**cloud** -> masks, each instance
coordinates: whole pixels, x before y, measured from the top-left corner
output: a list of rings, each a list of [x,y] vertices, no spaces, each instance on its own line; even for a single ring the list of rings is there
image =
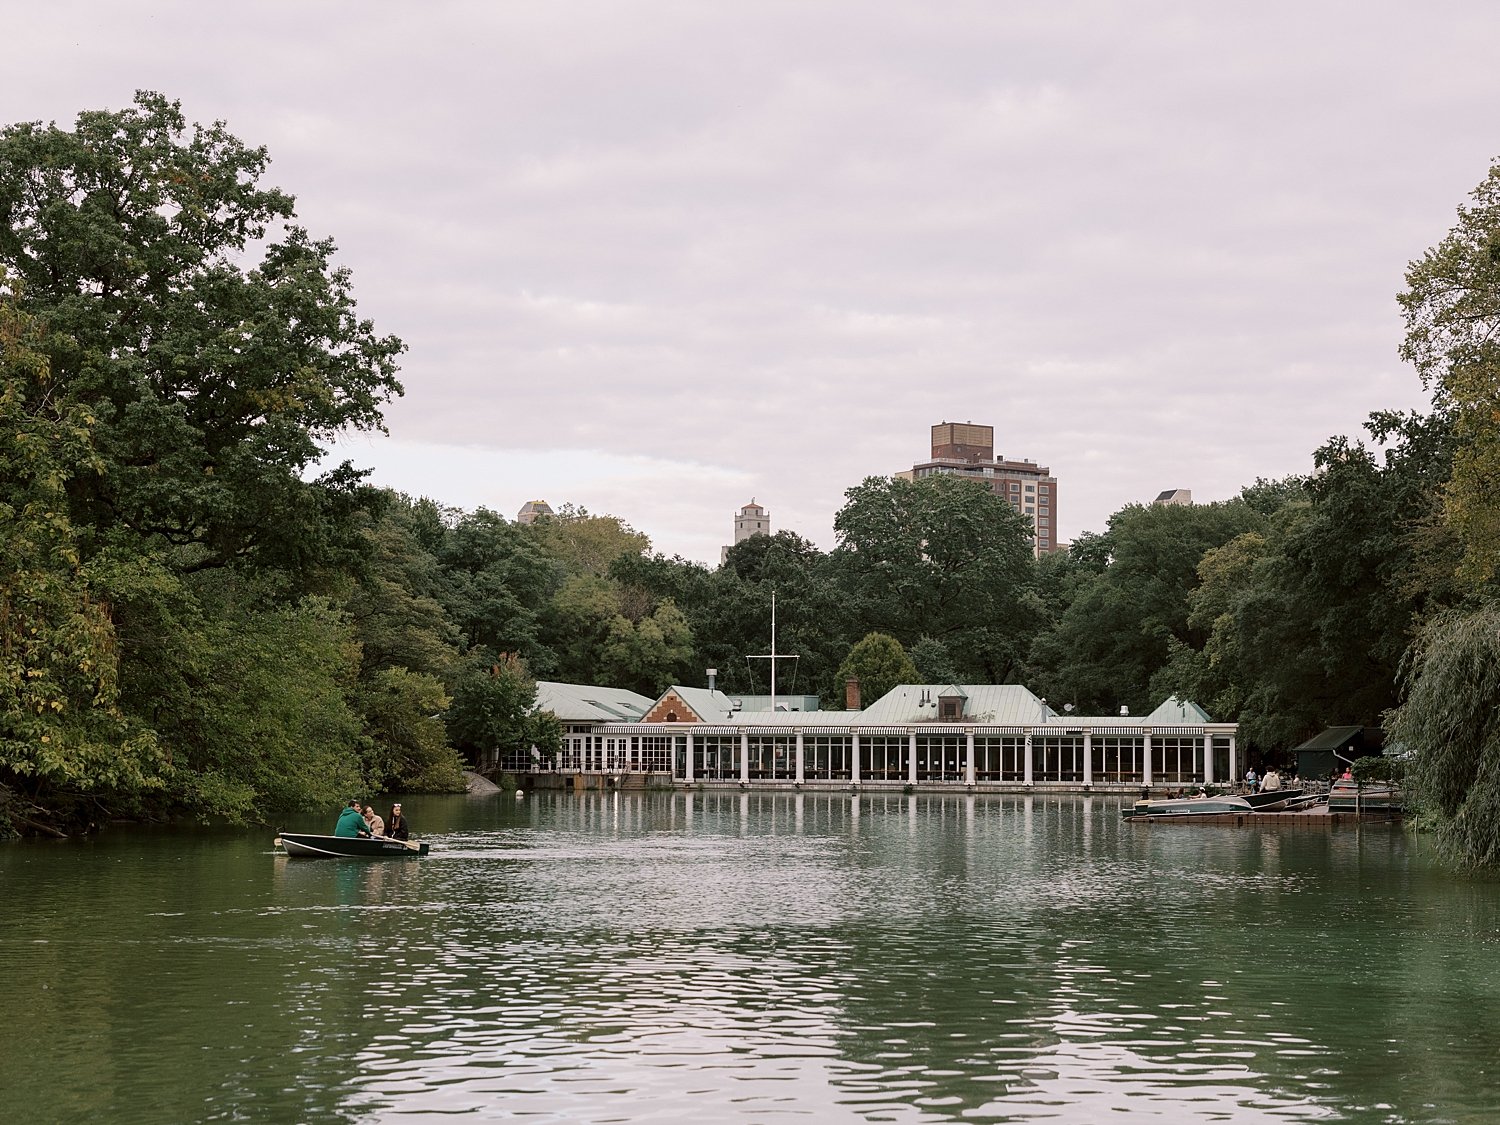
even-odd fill
[[[1062,536],[1102,527],[1111,510],[1174,486],[1219,499],[1258,477],[1308,470],[1312,450],[1331,434],[1355,431],[1370,409],[1421,405],[1418,381],[1396,361],[1401,325],[1394,302],[1405,264],[1439,238],[1494,151],[1492,116],[1500,79],[1488,56],[1500,11],[1476,0],[1420,10],[1393,4],[1271,3],[1240,9],[1169,2],[949,6],[781,3],[732,6],[657,2],[538,5],[245,3],[231,13],[184,3],[74,3],[19,15],[0,93],[13,118],[71,118],[78,109],[123,105],[138,84],[181,98],[190,118],[217,119],[272,154],[271,180],[296,194],[304,223],[338,241],[365,314],[407,341],[406,398],[389,409],[392,440],[353,446],[389,482],[462,506],[468,496],[509,513],[532,495],[602,506],[648,532],[660,548],[712,561],[735,509],[753,494],[788,526],[826,545],[845,488],[925,457],[929,425],[950,418],[994,424],[1002,451],[1046,463],[1060,479]]]

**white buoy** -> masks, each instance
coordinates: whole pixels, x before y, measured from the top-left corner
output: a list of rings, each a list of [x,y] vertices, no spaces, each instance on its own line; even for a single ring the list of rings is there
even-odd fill
[[[517,799],[522,799],[525,795],[523,789],[518,789],[515,794]]]

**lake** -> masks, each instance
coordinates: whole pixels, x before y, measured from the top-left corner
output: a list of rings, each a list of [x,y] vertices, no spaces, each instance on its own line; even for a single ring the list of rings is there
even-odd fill
[[[1118,799],[742,793],[558,794],[404,798],[415,831],[434,846],[428,859],[291,861],[271,850],[272,831],[113,828],[92,841],[0,843],[0,966],[10,1016],[0,1075],[6,1117],[21,1122],[442,1122],[522,1119],[537,1122],[1482,1122],[1500,1117],[1500,881],[1446,871],[1423,839],[1379,823],[1317,830],[1124,824]],[[337,809],[286,828],[330,832]]]

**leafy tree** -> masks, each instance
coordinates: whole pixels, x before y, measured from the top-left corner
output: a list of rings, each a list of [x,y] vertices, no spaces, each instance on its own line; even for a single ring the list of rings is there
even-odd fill
[[[1033,564],[1029,525],[1023,516],[981,484],[945,474],[921,479],[871,478],[846,492],[846,504],[835,517],[834,527],[839,543],[831,559],[833,573],[853,616],[856,632],[881,631],[911,645],[926,634],[947,644],[959,669],[974,682],[1004,682],[1012,677],[1038,623],[1031,591]]]
[[[1407,268],[1407,290],[1399,296],[1408,328],[1400,354],[1415,365],[1440,414],[1450,415],[1456,440],[1451,479],[1444,492],[1445,515],[1464,546],[1460,573],[1471,586],[1489,583],[1500,564],[1500,425],[1500,298],[1500,163],[1471,194],[1472,203],[1459,207],[1457,223],[1442,241]]]
[[[486,666],[472,665],[460,679],[452,692],[452,703],[446,715],[446,724],[451,742],[472,761],[477,762],[493,751],[503,753],[527,748],[534,741],[533,734],[537,728],[533,718],[537,689],[523,661],[514,655],[507,655]]]
[[[614,516],[593,516],[586,509],[567,504],[554,514],[541,516],[528,529],[544,553],[562,564],[568,574],[600,577],[608,574],[616,561],[622,558],[641,556],[650,550],[650,539]]]
[[[344,518],[359,501],[359,476],[347,465],[309,484],[302,475],[322,454],[321,440],[347,428],[379,429],[381,404],[401,390],[394,373],[402,345],[356,317],[348,272],[330,264],[335,247],[297,227],[290,195],[257,185],[268,161],[264,150],[245,146],[220,125],[188,128],[177,103],[142,92],[131,109],[81,113],[72,131],[38,123],[15,124],[0,132],[0,261],[20,283],[22,307],[50,326],[46,348],[58,395],[92,410],[103,471],[78,474],[67,484],[74,522],[93,531],[86,551],[123,532],[169,544],[171,566],[196,570],[250,559],[302,573],[342,558]]]
[[[927,684],[955,684],[959,682],[960,676],[945,642],[924,635],[913,648],[910,656],[916,672],[915,682]]]
[[[898,640],[887,634],[871,632],[852,647],[839,669],[840,680],[859,679],[861,699],[865,706],[879,699],[900,684],[919,682],[917,669]]]
[[[463,764],[449,745],[441,718],[451,702],[438,679],[414,672],[402,667],[390,667],[379,670],[360,688],[359,701],[366,739],[364,770],[367,789],[413,792],[451,792],[464,790]]]
[[[688,672],[693,653],[692,634],[686,619],[672,601],[665,601],[650,615],[634,622],[622,615],[615,616],[610,623],[609,633],[600,653],[601,667],[608,683],[654,696],[669,684],[681,682]]]
[[[1500,864],[1500,728],[1493,719],[1500,706],[1500,605],[1490,603],[1478,609],[1436,617],[1425,626],[1415,650],[1406,700],[1394,714],[1389,729],[1394,742],[1416,751],[1409,778],[1417,804],[1431,816],[1441,841],[1452,855],[1464,863],[1491,866]]]
[[[333,807],[365,785],[357,752],[363,724],[351,703],[358,671],[358,647],[346,618],[324,598],[308,597],[288,606],[261,602],[253,586],[226,575],[200,576],[180,602],[172,648],[173,673],[156,685],[137,683],[133,687],[156,707],[153,726],[176,766],[174,794],[182,811],[213,820],[272,822],[308,807]]]
[[[1205,552],[1263,524],[1264,518],[1241,501],[1202,505],[1131,505],[1112,516],[1106,534],[1087,543],[1087,558],[1066,608],[1051,629],[1037,637],[1031,652],[1031,681],[1048,700],[1073,702],[1082,713],[1109,713],[1122,703],[1137,711],[1150,708],[1165,685],[1152,679],[1172,662],[1180,646],[1200,652],[1207,640],[1206,630],[1190,621],[1189,596],[1199,582],[1198,566]]]
[[[119,709],[117,636],[105,600],[82,559],[78,531],[67,514],[66,484],[80,473],[97,473],[100,461],[93,438],[94,417],[88,409],[54,395],[50,367],[41,349],[40,325],[17,308],[0,271],[0,475],[6,484],[0,496],[0,791],[15,789],[25,798],[25,812],[15,814],[28,822],[37,800],[56,806],[67,795],[96,794],[116,798],[162,787],[166,763],[152,731],[132,721]]]
[[[445,538],[439,558],[445,577],[440,599],[449,618],[461,631],[466,648],[519,653],[530,665],[547,671],[556,659],[541,637],[540,618],[560,578],[559,566],[544,555],[524,529],[492,511],[482,508],[461,516]]]
[[[445,588],[445,576],[434,551],[425,544],[421,524],[427,503],[388,493],[380,516],[370,518],[365,535],[368,542],[368,560],[346,605],[362,648],[361,674],[367,678],[384,669],[401,668],[442,679],[451,673],[458,657],[459,631],[448,618],[438,597]],[[440,535],[434,549],[442,550]]]

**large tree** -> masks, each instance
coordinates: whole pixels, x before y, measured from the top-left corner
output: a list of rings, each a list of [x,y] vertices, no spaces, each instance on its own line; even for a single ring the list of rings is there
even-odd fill
[[[48,327],[46,346],[58,395],[91,407],[105,469],[69,482],[74,518],[100,541],[122,532],[170,544],[176,568],[203,568],[245,559],[298,569],[322,562],[341,548],[339,519],[357,493],[358,476],[346,467],[309,484],[302,477],[323,453],[323,441],[343,430],[381,428],[381,404],[400,391],[395,364],[403,345],[357,317],[347,270],[332,265],[333,242],[314,238],[296,223],[292,196],[259,183],[269,157],[230,135],[222,124],[188,127],[177,103],[143,92],[127,110],[81,112],[72,130],[33,122],[0,131],[0,262],[19,285],[19,301]]]
[[[1500,167],[1498,163],[1471,194],[1472,203],[1458,208],[1458,220],[1447,236],[1407,269],[1407,288],[1399,297],[1408,328],[1400,353],[1415,365],[1439,412],[1450,417],[1457,441],[1450,480],[1444,491],[1447,520],[1464,544],[1460,572],[1471,585],[1488,584],[1500,566],[1500,436]]]
[[[330,438],[346,429],[379,429],[382,404],[400,392],[395,363],[403,345],[357,317],[348,273],[333,263],[334,246],[297,226],[291,196],[260,183],[268,157],[216,125],[189,127],[176,103],[145,92],[127,109],[80,113],[72,128],[26,122],[0,130],[0,298],[30,325],[27,358],[7,341],[6,449],[22,472],[0,474],[0,505],[22,515],[10,530],[14,573],[35,576],[9,591],[59,642],[48,651],[11,645],[22,682],[50,686],[45,709],[67,719],[66,739],[27,723],[0,767],[0,787],[24,793],[61,821],[84,819],[68,810],[70,793],[87,792],[108,811],[129,810],[149,790],[156,809],[236,817],[268,816],[339,795],[360,778],[361,721],[354,705],[361,656],[340,602],[372,553],[363,511],[374,495],[349,464],[310,480]]]
[[[926,635],[945,644],[957,669],[971,682],[1008,682],[1014,678],[1038,621],[1032,595],[1034,573],[1030,529],[1024,517],[982,484],[947,475],[919,479],[871,478],[846,492],[846,504],[835,517],[834,527],[839,543],[830,561],[857,633],[885,632],[908,647]]]

